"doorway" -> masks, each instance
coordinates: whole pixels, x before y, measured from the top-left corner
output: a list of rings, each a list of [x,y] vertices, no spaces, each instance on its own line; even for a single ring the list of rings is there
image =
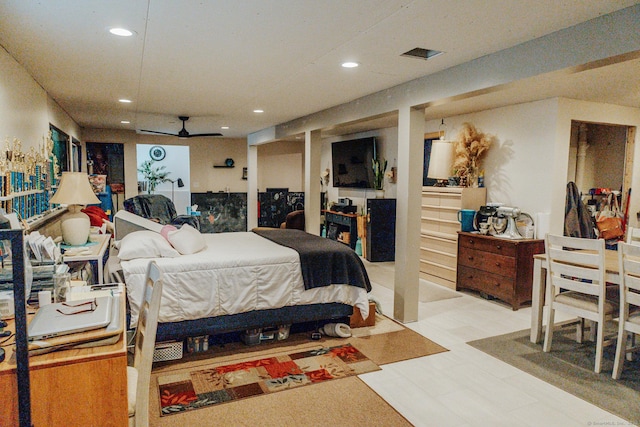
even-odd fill
[[[628,220],[628,209],[631,187],[635,133],[637,129],[632,126],[576,121],[571,122],[571,138],[567,181],[575,182],[581,194],[583,202],[587,205],[592,215],[597,216],[604,200],[611,192],[616,196],[622,213]]]

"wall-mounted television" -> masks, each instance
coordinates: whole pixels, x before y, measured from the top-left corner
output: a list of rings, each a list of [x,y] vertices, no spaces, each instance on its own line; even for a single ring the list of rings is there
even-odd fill
[[[373,188],[373,183],[372,160],[376,154],[376,141],[375,137],[362,138],[337,142],[332,143],[332,174],[334,187],[359,188]]]

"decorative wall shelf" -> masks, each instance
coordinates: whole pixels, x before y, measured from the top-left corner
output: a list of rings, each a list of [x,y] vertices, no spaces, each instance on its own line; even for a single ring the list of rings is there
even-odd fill
[[[213,165],[214,168],[233,168],[236,166],[232,165],[230,166],[226,165]]]

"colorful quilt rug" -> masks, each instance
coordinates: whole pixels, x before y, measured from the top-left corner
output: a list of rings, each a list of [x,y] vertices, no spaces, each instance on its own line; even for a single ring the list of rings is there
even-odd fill
[[[162,416],[246,398],[285,390],[379,370],[379,366],[369,359],[351,344],[337,346],[317,348],[305,351],[216,366],[215,364],[194,370],[158,376],[158,382]]]

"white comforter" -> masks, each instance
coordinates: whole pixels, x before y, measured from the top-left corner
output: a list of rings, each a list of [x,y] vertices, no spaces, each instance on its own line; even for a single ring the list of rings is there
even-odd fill
[[[368,297],[365,289],[347,285],[338,284],[308,290],[304,289],[298,253],[292,249],[278,245],[251,232],[203,234],[208,247],[199,253],[172,258],[154,258],[164,274],[163,289],[159,318],[159,322],[171,322],[196,319],[286,306],[317,303],[340,302],[358,307],[365,319],[368,314]],[[131,310],[131,325],[137,324],[138,315],[147,265],[150,258],[121,261]]]

